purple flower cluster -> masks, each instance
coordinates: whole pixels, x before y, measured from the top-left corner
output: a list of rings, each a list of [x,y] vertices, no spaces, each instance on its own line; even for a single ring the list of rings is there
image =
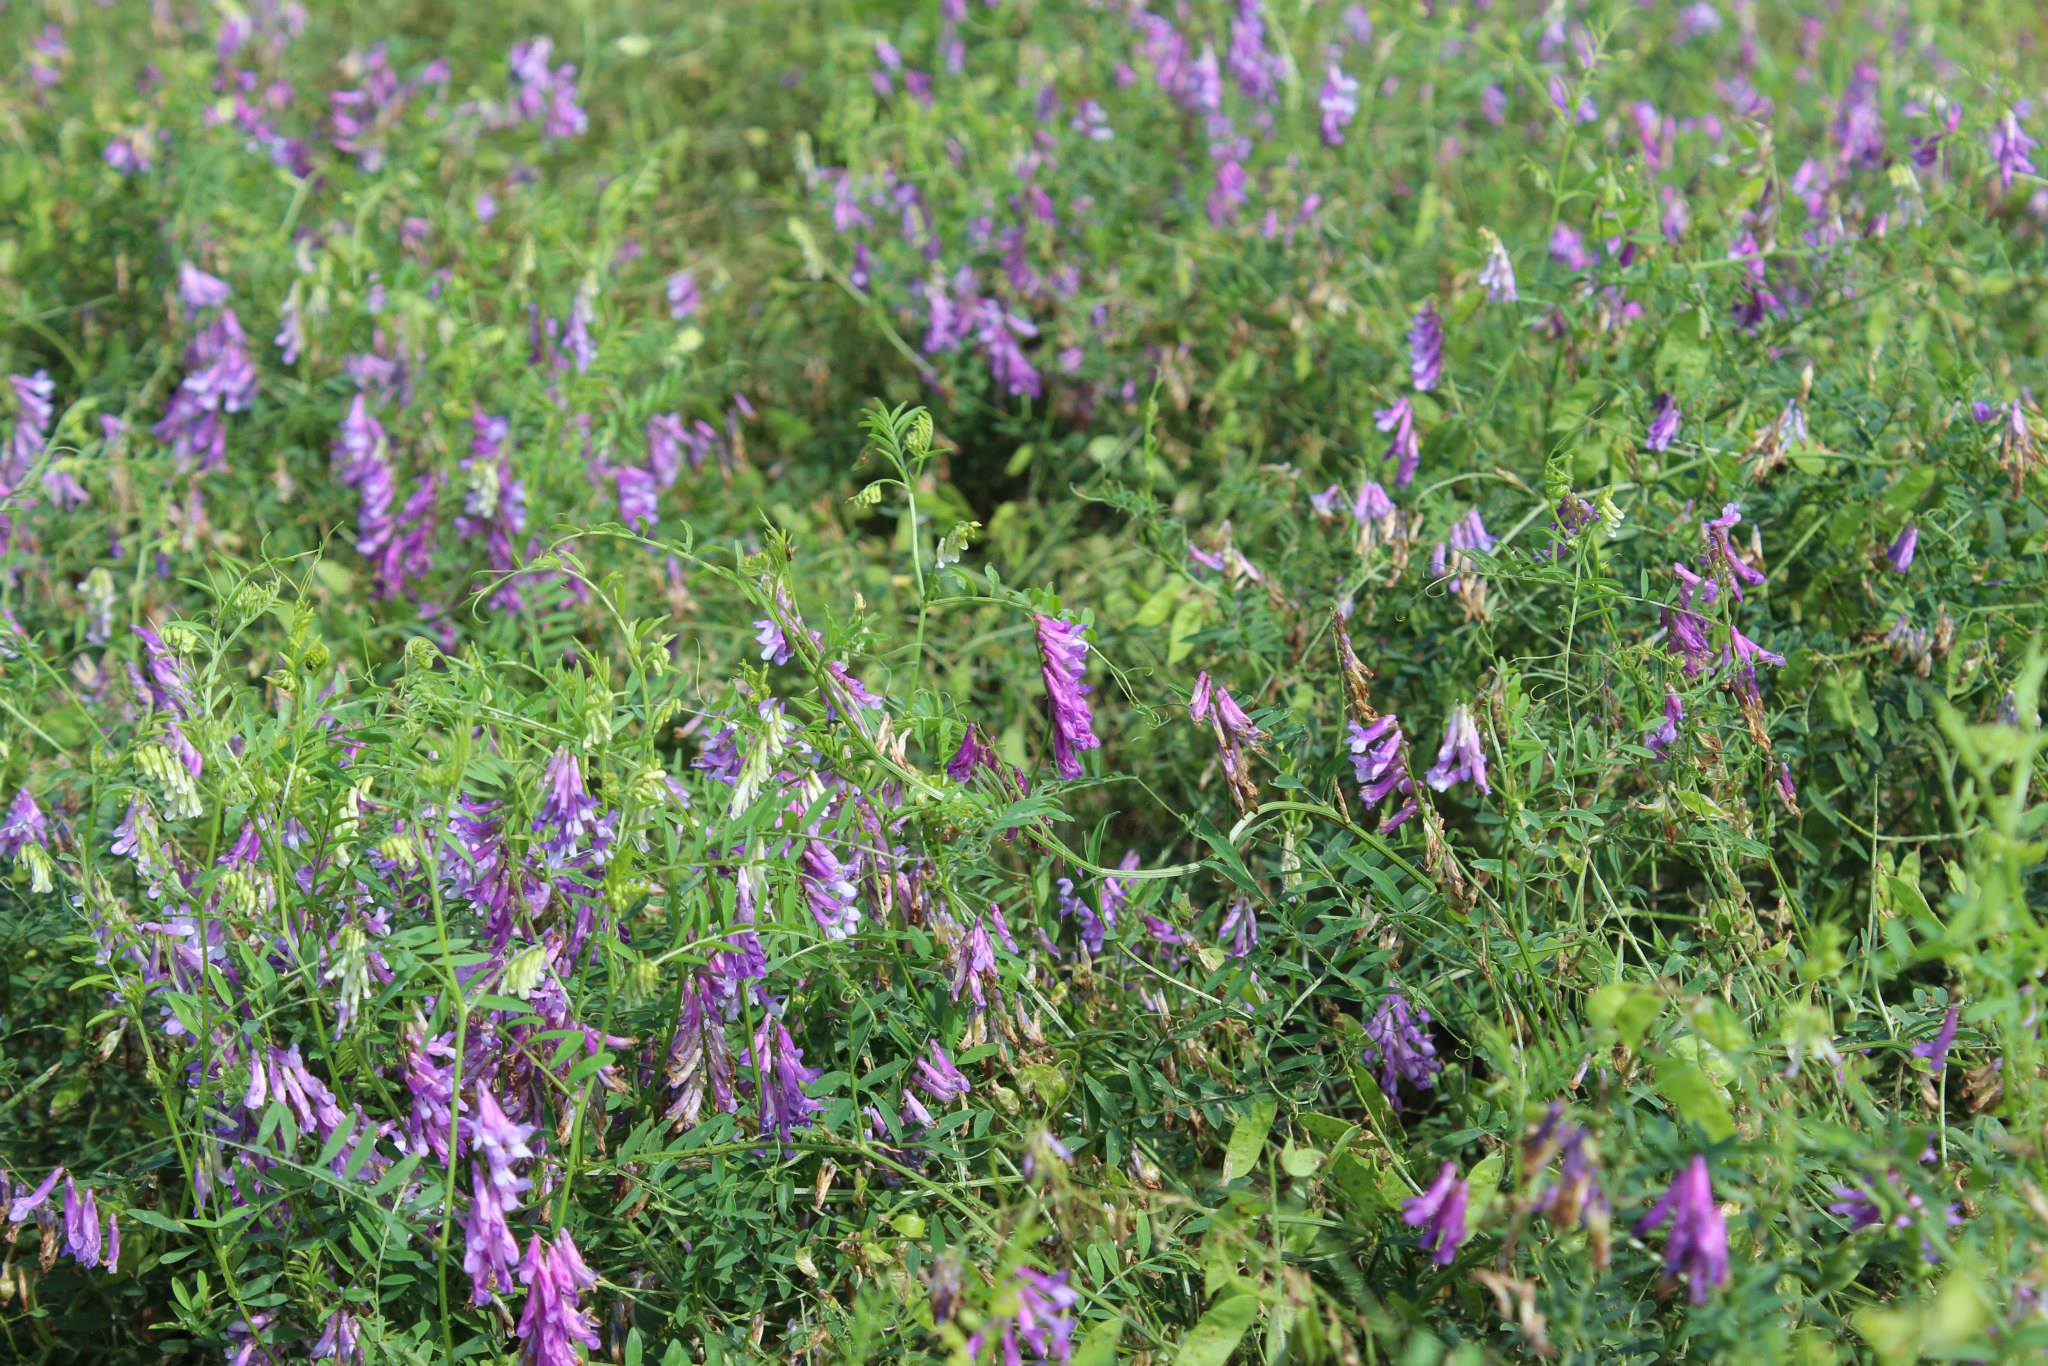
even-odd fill
[[[1725,1285],[1730,1276],[1726,1223],[1713,1195],[1708,1165],[1703,1155],[1695,1155],[1634,1229],[1639,1236],[1668,1222],[1670,1226],[1665,1245],[1665,1280],[1669,1283],[1685,1280],[1692,1304],[1704,1304],[1715,1289]]]
[[[1084,775],[1077,752],[1101,747],[1093,728],[1093,716],[1087,700],[1091,688],[1084,680],[1088,647],[1082,627],[1061,618],[1035,614],[1042,677],[1050,703],[1055,765],[1062,778],[1075,781]]]
[[[118,1269],[121,1245],[118,1216],[110,1210],[102,1230],[96,1193],[89,1187],[81,1188],[62,1166],[53,1168],[40,1183],[32,1187],[17,1181],[4,1167],[0,1167],[0,1207],[11,1243],[16,1227],[34,1218],[45,1237],[43,1264],[46,1269],[59,1254],[69,1256],[83,1268],[105,1267],[110,1274]],[[64,1191],[60,1215],[49,1203],[61,1179]]]
[[[1376,1079],[1384,1096],[1397,1114],[1402,1110],[1402,1091],[1415,1092],[1430,1090],[1443,1066],[1426,1032],[1433,1021],[1427,1009],[1411,1003],[1405,995],[1397,992],[1386,995],[1364,1027],[1366,1036],[1365,1060],[1376,1069]]]

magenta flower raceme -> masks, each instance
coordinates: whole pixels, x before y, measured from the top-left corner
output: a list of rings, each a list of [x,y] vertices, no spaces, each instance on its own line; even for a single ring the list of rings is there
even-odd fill
[[[1374,411],[1376,429],[1392,435],[1380,458],[1397,462],[1395,481],[1396,487],[1406,487],[1413,479],[1419,464],[1419,440],[1415,427],[1412,407],[1409,399],[1403,395],[1390,407]]]
[[[600,1346],[592,1313],[581,1306],[582,1293],[596,1286],[596,1278],[583,1261],[568,1231],[560,1232],[552,1248],[544,1246],[538,1234],[532,1237],[519,1268],[520,1280],[528,1295],[516,1331],[522,1342],[522,1366],[578,1366],[577,1345],[590,1349]]]
[[[1679,429],[1680,421],[1679,407],[1670,394],[1659,394],[1646,434],[1645,449],[1654,452],[1663,452],[1668,450]]]
[[[1377,1069],[1376,1080],[1394,1112],[1400,1113],[1402,1089],[1417,1091],[1431,1089],[1442,1065],[1425,1031],[1432,1022],[1429,1012],[1396,991],[1385,997],[1366,1026],[1365,1060]]]
[[[1450,1265],[1468,1235],[1466,1219],[1469,1197],[1469,1183],[1457,1177],[1455,1162],[1445,1160],[1429,1190],[1403,1204],[1403,1222],[1422,1229],[1420,1244],[1437,1265]]]
[[[1707,1161],[1703,1155],[1695,1155],[1634,1230],[1638,1236],[1669,1222],[1665,1251],[1665,1282],[1686,1281],[1692,1304],[1704,1304],[1714,1289],[1727,1284],[1730,1274],[1725,1220],[1714,1199]]]
[[[1918,534],[1917,524],[1909,520],[1892,542],[1885,554],[1886,561],[1894,573],[1903,575],[1910,569],[1917,547]]]
[[[1491,794],[1487,776],[1487,761],[1482,741],[1468,705],[1460,703],[1454,706],[1448,722],[1445,737],[1434,764],[1424,776],[1432,789],[1442,792],[1461,782],[1473,782],[1482,793]]]
[[[1053,746],[1056,768],[1062,777],[1072,781],[1084,776],[1077,751],[1100,748],[1100,741],[1092,729],[1092,715],[1087,698],[1092,689],[1083,681],[1088,647],[1081,626],[1058,618],[1035,613],[1043,679],[1051,705],[1054,736]]]
[[[1442,372],[1444,333],[1441,320],[1433,301],[1428,301],[1416,312],[1408,334],[1411,356],[1411,379],[1416,390],[1425,392],[1435,389],[1440,381]]]

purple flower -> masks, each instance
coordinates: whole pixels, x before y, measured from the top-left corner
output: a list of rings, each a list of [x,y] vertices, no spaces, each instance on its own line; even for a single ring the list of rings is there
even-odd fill
[[[1018,339],[1036,337],[1038,329],[1028,318],[1008,310],[992,296],[980,299],[975,322],[975,334],[982,346],[996,383],[1011,397],[1039,398],[1043,392],[1041,378],[1022,351]]]
[[[366,1349],[360,1337],[360,1328],[355,1315],[345,1308],[337,1310],[328,1317],[310,1355],[311,1360],[333,1360],[338,1363],[354,1363],[359,1366],[367,1360]]]
[[[619,466],[614,472],[621,520],[631,529],[642,529],[654,526],[659,521],[658,496],[660,485],[655,475],[637,466]]]
[[[1027,1348],[1037,1363],[1064,1362],[1072,1357],[1072,1339],[1075,1328],[1073,1314],[1081,1298],[1067,1283],[1067,1273],[1046,1274],[1029,1267],[1018,1267],[1009,1286],[998,1296],[989,1319],[965,1344],[967,1358],[978,1361],[991,1341],[998,1346],[998,1358],[1008,1366],[1022,1366]]]
[[[1405,395],[1396,400],[1391,407],[1375,411],[1376,430],[1393,433],[1382,455],[1383,460],[1393,459],[1397,461],[1395,483],[1397,487],[1406,487],[1413,479],[1419,463],[1419,440],[1414,426],[1412,405]]]
[[[664,1116],[671,1123],[688,1130],[700,1121],[708,1105],[719,1112],[730,1113],[737,1109],[733,1058],[721,1020],[717,994],[718,982],[696,974],[684,986],[676,1030],[671,1045],[666,1073],[667,1084],[674,1096]],[[722,953],[718,960],[721,964],[745,956],[740,953]],[[741,876],[742,902],[746,896],[747,880]]]
[[[1429,1012],[1398,993],[1389,993],[1366,1024],[1365,1060],[1377,1068],[1376,1079],[1391,1108],[1398,1114],[1401,1109],[1400,1091],[1404,1088],[1417,1091],[1431,1089],[1442,1066],[1425,1031],[1432,1021]]]
[[[182,262],[179,268],[177,286],[180,299],[185,308],[187,318],[196,317],[199,312],[220,307],[225,304],[231,293],[230,288],[224,281],[196,267],[189,262]]]
[[[775,1132],[786,1143],[795,1128],[810,1126],[824,1105],[806,1094],[803,1087],[819,1078],[821,1071],[804,1066],[803,1057],[783,1022],[765,1015],[756,1030],[749,1060],[759,1074],[759,1133]]]
[[[1685,711],[1683,701],[1677,692],[1667,691],[1663,709],[1664,719],[1661,725],[1646,734],[1644,744],[1661,758],[1670,745],[1675,744],[1679,736],[1678,726],[1684,721]]]
[[[540,812],[534,819],[533,828],[536,833],[553,832],[545,847],[554,855],[573,854],[585,835],[597,828],[599,805],[586,791],[578,760],[564,747],[558,747],[546,766],[544,777],[545,794]]]
[[[1000,765],[977,724],[969,723],[959,746],[946,766],[946,772],[953,781],[963,783],[970,781],[974,772],[981,767],[1000,774]]]
[[[1432,300],[1425,302],[1415,315],[1407,335],[1411,354],[1411,379],[1416,390],[1425,392],[1435,389],[1441,380],[1444,338],[1442,323]]]
[[[1576,229],[1567,224],[1559,223],[1554,230],[1549,245],[1550,256],[1560,265],[1571,271],[1584,271],[1592,268],[1593,260],[1585,248],[1582,236]]]
[[[671,319],[679,321],[689,318],[696,312],[700,301],[699,287],[694,272],[686,270],[673,273],[666,279],[665,292]]]
[[[938,1103],[950,1103],[966,1097],[973,1090],[968,1080],[958,1069],[937,1041],[932,1040],[926,1056],[918,1058],[915,1063],[915,1074],[918,1084]]]
[[[1351,510],[1355,520],[1362,526],[1381,525],[1383,530],[1386,522],[1396,516],[1397,510],[1385,490],[1376,480],[1366,480],[1362,484],[1353,502]]]
[[[1224,946],[1229,957],[1241,959],[1247,957],[1260,940],[1254,907],[1247,898],[1239,897],[1233,900],[1218,930],[1218,939]]]
[[[1938,1077],[1945,1071],[1948,1056],[1957,1033],[1959,1022],[1960,1004],[1952,1002],[1947,1009],[1941,1026],[1934,1038],[1913,1046],[1910,1051],[1915,1056],[1927,1060],[1930,1073]]]
[[[983,917],[978,916],[971,928],[964,930],[954,927],[947,938],[946,949],[951,978],[951,996],[956,1003],[964,993],[971,996],[978,1010],[986,1008],[989,995],[999,988],[999,975],[992,942]]]
[[[1692,1304],[1704,1304],[1715,1288],[1726,1284],[1730,1276],[1725,1220],[1713,1197],[1708,1165],[1703,1155],[1695,1155],[1634,1230],[1638,1236],[1669,1221],[1671,1225],[1665,1247],[1665,1281],[1686,1280]]]
[[[1437,1265],[1450,1265],[1468,1235],[1466,1218],[1469,1196],[1469,1183],[1457,1177],[1455,1163],[1448,1160],[1443,1163],[1435,1180],[1425,1193],[1403,1203],[1403,1223],[1422,1229],[1420,1244]]]
[[[1417,807],[1404,737],[1395,714],[1387,713],[1366,726],[1354,721],[1350,725],[1350,744],[1356,780],[1360,786],[1361,797],[1368,808],[1383,807],[1380,833],[1391,832],[1415,814]],[[1395,797],[1406,798],[1397,805],[1390,801]]]
[[[1645,448],[1652,452],[1663,452],[1668,450],[1679,429],[1680,421],[1679,408],[1672,396],[1668,394],[1659,394],[1645,438]]]
[[[1425,775],[1430,788],[1442,792],[1461,782],[1471,781],[1483,793],[1490,794],[1486,768],[1487,760],[1477,728],[1468,705],[1461,703],[1454,705],[1435,764]]]
[[[528,1296],[515,1332],[522,1341],[522,1366],[579,1366],[576,1345],[594,1349],[600,1345],[592,1314],[580,1305],[581,1294],[595,1286],[596,1278],[584,1263],[568,1231],[559,1233],[552,1249],[545,1247],[538,1234],[532,1236],[518,1273]]]
[[[839,859],[824,840],[809,839],[800,860],[800,878],[807,902],[815,920],[827,940],[839,941],[851,938],[860,920],[854,861]]]
[[[1917,547],[1918,531],[1916,522],[1909,520],[1895,538],[1886,552],[1885,557],[1893,572],[1902,575],[1908,571],[1913,561]]]
[[[102,1242],[95,1195],[88,1187],[81,1195],[70,1175],[65,1176],[65,1194],[63,1206],[64,1241],[66,1251],[85,1268],[92,1268],[99,1264]]]
[[[1483,231],[1482,236],[1486,251],[1476,280],[1487,290],[1488,301],[1513,303],[1518,301],[1517,283],[1510,257],[1498,237],[1489,231]]]
[[[43,1207],[55,1189],[59,1180],[65,1178],[65,1169],[60,1166],[52,1169],[40,1184],[26,1194],[15,1197],[7,1209],[7,1220],[9,1224],[20,1224]]]
[[[1074,781],[1083,775],[1077,751],[1100,748],[1100,741],[1092,729],[1092,714],[1086,698],[1092,690],[1083,680],[1088,648],[1082,627],[1059,618],[1034,613],[1041,660],[1041,674],[1051,704],[1054,735],[1053,747],[1056,768],[1063,778]]]
[[[2018,174],[2034,174],[2035,168],[2028,154],[2039,144],[2020,126],[2018,110],[2009,108],[1994,125],[1988,136],[1989,149],[1998,170],[2001,190],[2009,190]]]
[[[47,818],[26,787],[17,790],[4,818],[0,820],[0,857],[14,857],[25,846],[47,847],[48,838]]]
[[[1358,82],[1347,76],[1336,62],[1328,64],[1325,81],[1319,91],[1318,100],[1321,117],[1321,139],[1326,146],[1340,146],[1344,141],[1344,130],[1356,116],[1359,107],[1357,98]]]

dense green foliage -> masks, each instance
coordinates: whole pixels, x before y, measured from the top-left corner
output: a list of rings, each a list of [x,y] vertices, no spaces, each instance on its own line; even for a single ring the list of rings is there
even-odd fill
[[[0,509],[0,1361],[955,1361],[2034,1360],[2048,1344],[2048,1102],[2038,983],[2048,966],[2045,419],[2048,184],[2032,167],[2041,25],[2023,6],[1622,3],[865,3],[242,6],[126,1],[8,7],[0,40]]]

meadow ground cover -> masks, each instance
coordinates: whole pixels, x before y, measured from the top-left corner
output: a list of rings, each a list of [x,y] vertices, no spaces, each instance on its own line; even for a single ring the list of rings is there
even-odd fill
[[[1910,0],[1841,4],[1000,0],[531,4],[17,0],[0,13],[0,1236],[0,1360],[42,1363],[1309,1362],[2037,1360],[2048,1346],[2048,873],[2042,701],[2048,585],[2043,22],[2031,8]]]

